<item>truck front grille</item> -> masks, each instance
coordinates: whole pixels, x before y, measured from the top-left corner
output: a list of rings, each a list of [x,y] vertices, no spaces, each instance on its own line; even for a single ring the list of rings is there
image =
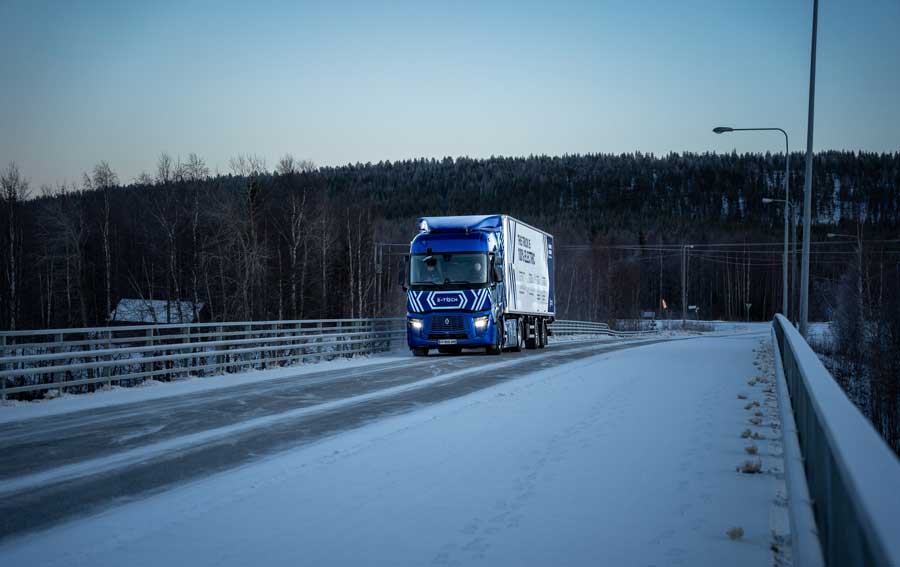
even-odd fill
[[[457,333],[462,332],[465,330],[463,317],[447,315],[447,316],[436,315],[432,317],[431,324],[431,331],[441,333]]]
[[[428,338],[431,340],[452,339],[469,339],[468,335],[464,333],[449,333],[435,334],[431,333]]]

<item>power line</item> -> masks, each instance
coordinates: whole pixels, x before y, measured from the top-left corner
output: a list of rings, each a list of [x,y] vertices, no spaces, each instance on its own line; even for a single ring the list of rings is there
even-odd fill
[[[610,249],[633,250],[680,250],[683,244],[614,244],[610,245],[598,244],[563,244],[557,245],[557,249]],[[777,242],[739,242],[727,243],[723,242],[711,243],[687,243],[695,250],[703,248],[746,248],[771,247],[780,250],[783,246],[783,241]],[[849,240],[844,241],[825,240],[821,241],[812,241],[810,245],[823,246],[844,246],[849,245],[856,246],[856,242]],[[862,241],[863,245],[870,244],[881,244],[900,243],[900,239],[873,239]]]

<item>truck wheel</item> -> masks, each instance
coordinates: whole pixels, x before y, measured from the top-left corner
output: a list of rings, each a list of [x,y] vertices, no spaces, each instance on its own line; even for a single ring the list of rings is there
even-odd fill
[[[428,356],[428,352],[429,350],[428,348],[420,347],[416,347],[412,349],[412,351],[413,355],[417,357],[423,357]]]
[[[500,355],[502,352],[502,335],[501,330],[504,328],[501,320],[495,328],[495,340],[493,345],[487,346],[485,350],[486,354],[491,355]]]
[[[522,352],[524,344],[525,330],[524,319],[517,319],[517,338],[516,345],[510,348],[511,351],[516,352]]]
[[[542,319],[538,321],[537,326],[537,330],[538,348],[541,349],[545,348],[547,340],[546,331],[546,322]]]

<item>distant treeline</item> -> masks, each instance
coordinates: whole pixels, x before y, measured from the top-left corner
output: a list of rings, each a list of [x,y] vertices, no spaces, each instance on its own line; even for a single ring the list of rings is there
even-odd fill
[[[285,155],[273,169],[252,155],[231,159],[231,174],[211,177],[203,160],[194,154],[182,163],[160,155],[157,170],[123,186],[108,163],[97,164],[79,185],[32,188],[12,164],[2,172],[0,330],[103,325],[119,298],[177,299],[205,305],[205,316],[217,321],[402,315],[404,303],[397,282],[402,246],[380,247],[378,243],[407,243],[416,230],[415,218],[424,215],[508,213],[557,235],[558,317],[597,320],[636,317],[642,309],[658,311],[664,298],[676,318],[681,314],[681,252],[653,249],[653,245],[728,242],[739,246],[714,250],[697,246],[689,259],[688,304],[699,306],[701,318],[744,318],[748,302],[750,319],[769,319],[781,303],[780,247],[760,248],[743,244],[782,241],[782,205],[762,203],[764,197],[783,199],[783,155],[746,154],[672,154],[661,158],[640,153],[620,155],[591,154],[556,157],[425,159],[319,168]],[[824,152],[815,156],[814,241],[824,241],[826,232],[861,233],[866,240],[895,238],[900,220],[900,154]],[[839,278],[856,264],[853,241],[842,246],[814,246],[811,317],[821,319],[834,308]],[[898,246],[882,243],[866,247],[864,265],[870,297],[897,292]],[[791,159],[792,199],[800,203],[803,183],[803,155]],[[625,250],[618,245],[643,245]]]

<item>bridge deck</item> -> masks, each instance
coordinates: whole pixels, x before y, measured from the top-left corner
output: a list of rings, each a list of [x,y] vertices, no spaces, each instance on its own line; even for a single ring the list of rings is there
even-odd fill
[[[741,439],[744,429],[777,438],[777,409],[763,382],[750,387],[748,380],[766,373],[755,366],[770,357],[767,325],[742,334],[674,341],[629,348],[634,343],[557,346],[549,351],[490,359],[475,357],[429,359],[394,368],[363,368],[351,379],[323,375],[314,380],[268,384],[265,393],[228,396],[218,391],[184,406],[170,398],[94,416],[71,414],[50,418],[56,431],[80,423],[81,453],[11,430],[3,455],[17,454],[0,468],[7,539],[0,546],[2,564],[156,565],[165,563],[270,564],[495,564],[772,564],[772,529],[782,529],[776,500],[781,466],[778,442]],[[144,426],[162,410],[175,432],[156,431],[123,440],[127,425]],[[743,451],[752,441],[759,448],[762,474],[739,474],[734,468],[752,457]],[[731,542],[724,533],[733,526],[744,529],[743,539]],[[761,426],[747,422],[761,411]],[[760,408],[743,409],[755,399]],[[103,513],[72,517],[103,508]]]

